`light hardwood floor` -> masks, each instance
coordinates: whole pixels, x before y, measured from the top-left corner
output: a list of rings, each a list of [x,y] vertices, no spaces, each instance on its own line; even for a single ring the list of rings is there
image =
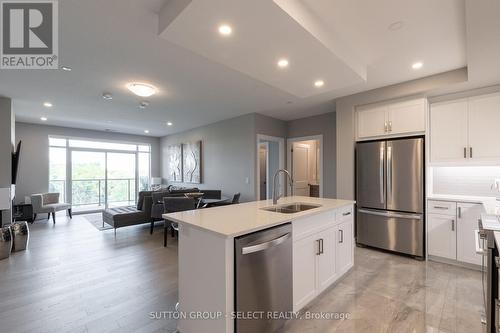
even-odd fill
[[[13,254],[9,259],[0,261],[0,332],[174,332],[177,323],[172,320],[148,318],[151,311],[172,311],[177,300],[177,242],[169,237],[169,248],[163,248],[161,223],[150,236],[148,224],[118,230],[116,240],[112,230],[98,232],[81,214],[70,220],[61,215],[56,225],[41,219],[31,226],[30,250]],[[355,267],[339,284],[329,290],[309,307],[312,312],[342,312],[350,314],[349,320],[295,320],[287,324],[285,332],[483,332],[480,317],[482,306],[480,272],[429,262],[421,262],[403,257],[366,249],[357,248],[355,252]]]

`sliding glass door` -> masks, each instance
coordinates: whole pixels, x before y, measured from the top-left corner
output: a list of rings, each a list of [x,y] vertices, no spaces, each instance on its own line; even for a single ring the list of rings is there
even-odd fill
[[[98,211],[110,207],[135,205],[138,195],[138,191],[148,190],[150,185],[151,149],[150,145],[116,142],[96,141],[92,140],[72,138],[49,137],[49,190],[60,193],[61,200],[72,204],[74,211]]]
[[[125,153],[107,153],[107,183],[106,190],[107,206],[110,207],[125,206],[134,205],[136,198],[136,158],[135,154]]]

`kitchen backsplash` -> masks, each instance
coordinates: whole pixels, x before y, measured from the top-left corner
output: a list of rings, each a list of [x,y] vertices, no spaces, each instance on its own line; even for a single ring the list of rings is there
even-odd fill
[[[433,177],[432,182],[434,194],[447,194],[458,195],[500,197],[500,192],[495,188],[491,188],[496,179],[500,179],[500,166],[481,166],[479,167],[436,167],[432,168]]]

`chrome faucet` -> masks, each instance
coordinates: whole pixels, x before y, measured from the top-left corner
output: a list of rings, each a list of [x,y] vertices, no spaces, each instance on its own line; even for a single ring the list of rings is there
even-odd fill
[[[293,197],[293,179],[290,173],[290,172],[285,169],[280,169],[275,172],[274,176],[273,187],[273,205],[276,205],[278,200],[281,198],[281,194],[279,194],[278,185],[277,187],[278,175],[281,173],[285,173],[287,176],[290,184],[291,190],[291,194]]]

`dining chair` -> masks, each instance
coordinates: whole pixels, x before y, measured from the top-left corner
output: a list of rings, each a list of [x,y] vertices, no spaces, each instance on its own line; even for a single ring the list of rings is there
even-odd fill
[[[195,199],[187,197],[163,197],[164,209],[164,213],[172,213],[190,210],[194,210],[196,207],[196,203]],[[175,237],[175,233],[178,232],[178,223],[165,219],[164,228],[164,247],[168,246],[167,245],[168,229],[170,227],[172,231],[172,236]]]

